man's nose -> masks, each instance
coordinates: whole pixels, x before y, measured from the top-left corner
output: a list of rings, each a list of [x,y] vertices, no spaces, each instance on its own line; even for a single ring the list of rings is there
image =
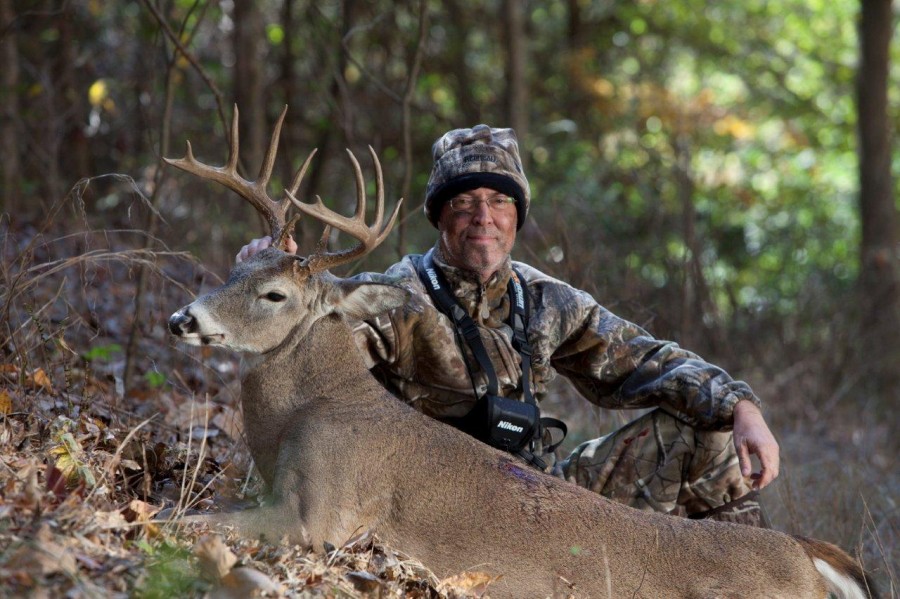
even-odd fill
[[[472,222],[479,224],[492,222],[492,211],[488,202],[486,201],[478,201],[474,207],[472,214]]]

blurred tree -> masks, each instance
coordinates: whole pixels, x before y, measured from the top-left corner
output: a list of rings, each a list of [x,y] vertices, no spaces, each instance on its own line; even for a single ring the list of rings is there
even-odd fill
[[[272,40],[273,36],[269,36],[270,40],[280,46],[280,51],[278,83],[284,102],[290,105],[295,98],[299,98],[301,94],[295,63],[299,60],[297,53],[297,38],[294,34],[298,27],[295,14],[297,4],[292,0],[284,0],[282,4],[280,22],[274,32],[277,39]],[[301,119],[299,114],[291,114],[292,118],[286,121],[282,134],[283,144],[288,150],[288,156],[291,156],[299,141],[298,127]],[[293,166],[289,160],[283,160],[282,177],[283,181],[290,181],[293,174]]]
[[[19,154],[19,127],[21,120],[19,112],[19,60],[17,42],[17,28],[16,17],[11,0],[0,0],[0,66],[0,105],[3,111],[0,117],[0,156],[3,156],[2,181],[0,188],[0,195],[3,199],[4,210],[16,215],[20,211],[21,195],[21,180]]]
[[[267,141],[267,127],[265,93],[267,88],[266,75],[266,66],[268,46],[262,9],[263,3],[239,0],[234,3],[233,18],[233,48],[234,62],[233,83],[234,101],[240,109],[240,125],[242,162],[251,172],[244,174],[252,179],[256,177],[256,170],[262,161]]]
[[[890,46],[894,25],[891,0],[862,0],[860,26],[860,64],[857,76],[858,124],[860,146],[859,157],[861,236],[859,285],[861,302],[861,339],[863,343],[859,356],[863,359],[864,374],[868,369],[872,376],[863,378],[864,385],[888,399],[896,399],[900,378],[900,276],[898,269],[900,258],[899,218],[895,198],[895,189],[891,171],[891,122],[888,116],[888,84],[890,60]]]
[[[85,91],[83,73],[79,73],[81,40],[79,39],[82,32],[79,28],[85,12],[78,9],[76,4],[65,2],[57,3],[56,26],[59,33],[58,50],[56,57],[54,79],[59,82],[59,88],[54,98],[54,113],[58,121],[59,132],[56,162],[60,164],[60,171],[52,189],[54,199],[63,196],[69,189],[68,173],[89,173],[91,169],[91,159],[86,132],[88,124],[88,95]]]
[[[506,96],[508,125],[516,131],[520,139],[524,140],[528,139],[529,125],[528,117],[529,111],[527,42],[529,38],[526,28],[526,9],[527,3],[523,0],[503,0],[503,11],[505,18],[498,20],[506,24],[504,31],[506,42],[507,66],[507,87]]]

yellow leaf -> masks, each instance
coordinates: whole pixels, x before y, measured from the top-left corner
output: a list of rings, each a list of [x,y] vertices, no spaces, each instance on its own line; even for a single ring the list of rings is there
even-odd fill
[[[75,458],[62,447],[51,449],[51,453],[58,456],[54,466],[59,469],[69,482],[73,482],[77,480],[79,464]]]
[[[88,465],[80,460],[82,449],[71,433],[67,432],[61,432],[56,434],[57,445],[49,450],[49,454],[56,457],[55,467],[62,472],[70,484],[83,482],[89,487],[95,487],[96,481]]]
[[[740,140],[752,137],[755,133],[755,128],[749,123],[741,119],[734,115],[728,115],[718,120],[713,124],[713,128],[716,134],[721,135],[729,135]]]
[[[9,394],[4,390],[0,392],[0,414],[6,415],[12,412],[12,400]]]
[[[615,92],[615,86],[608,80],[601,78],[595,78],[591,85],[594,92],[599,96],[605,98],[610,98],[614,96]]]
[[[100,107],[100,106],[108,96],[109,92],[107,82],[103,79],[99,79],[89,86],[88,94],[88,98],[91,105],[95,107]]]

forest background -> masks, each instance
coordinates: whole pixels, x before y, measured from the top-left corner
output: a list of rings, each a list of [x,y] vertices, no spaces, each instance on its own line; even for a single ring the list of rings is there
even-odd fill
[[[226,276],[237,249],[264,230],[251,208],[232,194],[166,167],[160,157],[179,157],[188,138],[201,161],[224,164],[233,103],[240,107],[241,169],[252,178],[260,164],[274,120],[289,105],[272,188],[278,193],[313,147],[319,150],[298,197],[321,195],[331,207],[350,213],[355,199],[345,147],[355,152],[373,181],[365,147],[371,144],[384,166],[389,205],[404,196],[400,223],[386,243],[353,270],[381,270],[405,253],[425,251],[436,236],[420,211],[435,138],[448,129],[484,123],[516,129],[534,200],[513,255],[588,292],[614,312],[721,365],[756,389],[783,450],[783,475],[765,495],[774,527],[827,539],[858,552],[883,589],[893,591],[900,548],[897,418],[900,378],[900,232],[895,173],[900,155],[891,140],[900,114],[894,6],[888,0],[600,1],[475,0],[471,2],[152,0],[137,2],[0,0],[0,214],[3,381],[0,440],[5,468],[25,484],[34,473],[62,504],[74,490],[103,485],[86,479],[103,446],[84,431],[107,425],[114,454],[140,439],[183,445],[190,438],[179,415],[190,400],[207,398],[206,415],[234,414],[235,357],[171,347],[164,328],[167,315]],[[561,383],[543,407],[575,425],[568,446],[609,431],[633,415],[598,411]],[[131,481],[118,464],[102,463],[123,480],[108,487],[110,506],[135,496],[158,508],[167,502],[159,490],[170,470]],[[15,528],[0,503],[0,569],[37,535],[34,522]],[[321,232],[315,223],[300,222],[296,236],[304,252],[312,249]],[[166,427],[145,426],[141,435],[119,435],[153,414],[161,414]],[[239,465],[240,443],[228,443],[228,460]],[[66,491],[51,480],[56,466],[67,475]],[[144,589],[147,580],[136,574],[125,590]],[[7,487],[5,501],[25,487]],[[87,584],[68,571],[69,584]]]

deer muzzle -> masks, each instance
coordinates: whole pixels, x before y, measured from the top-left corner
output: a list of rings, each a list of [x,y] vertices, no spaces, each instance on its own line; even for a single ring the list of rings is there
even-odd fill
[[[198,329],[197,320],[191,315],[187,309],[183,309],[174,313],[168,320],[168,328],[173,335],[180,337],[191,334],[197,333]]]

